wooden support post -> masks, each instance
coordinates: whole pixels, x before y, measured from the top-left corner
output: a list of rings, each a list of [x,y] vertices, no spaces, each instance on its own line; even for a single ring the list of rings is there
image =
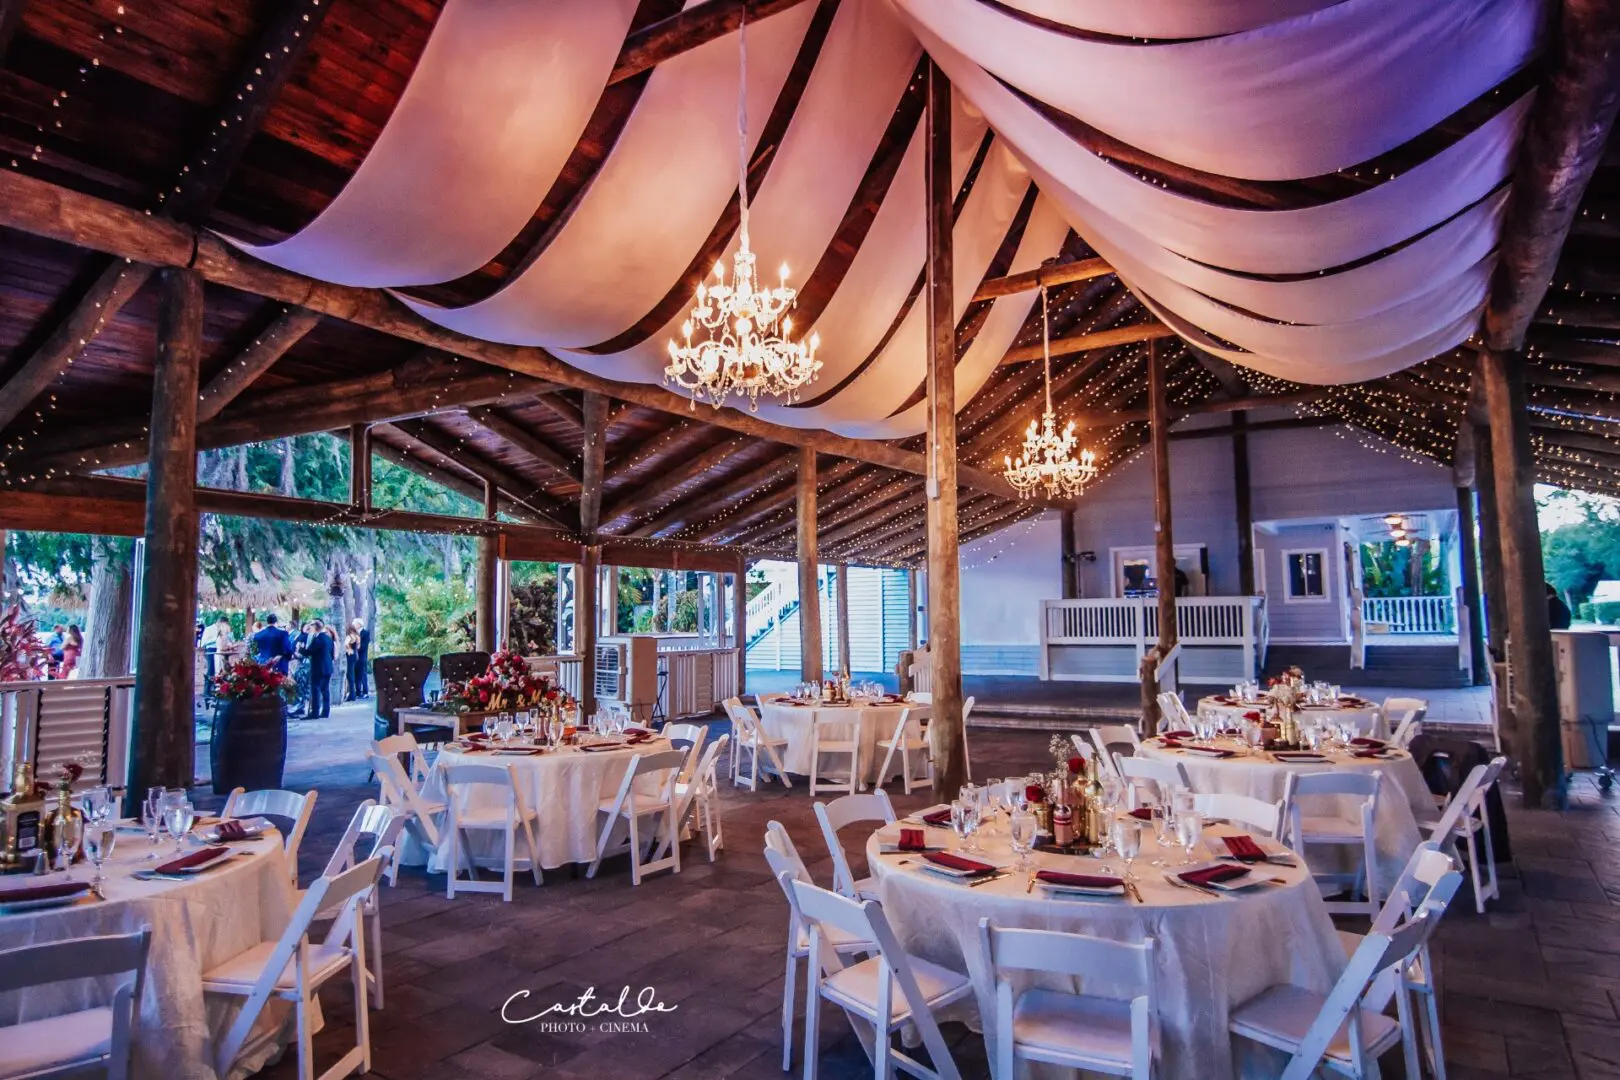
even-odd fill
[[[1513,672],[1514,751],[1519,760],[1524,806],[1565,806],[1566,798],[1556,678],[1538,522],[1534,499],[1535,461],[1530,440],[1522,356],[1483,348],[1479,354],[1490,424],[1493,463],[1496,467],[1497,495]]]
[[[372,446],[370,426],[363,423],[350,425],[350,473],[349,502],[358,512],[365,513],[370,511],[372,504],[371,492],[372,484],[371,450]]]
[[[849,637],[850,630],[849,609],[849,579],[850,567],[846,564],[840,564],[836,569],[837,578],[836,613],[838,644],[838,657],[840,673],[851,673],[851,653]]]
[[[925,287],[928,363],[926,376],[927,454],[926,516],[932,715],[928,730],[935,767],[936,792],[954,794],[968,778],[962,697],[959,556],[958,479],[955,377],[957,354],[953,291],[953,272],[952,87],[937,63],[929,61],[927,73],[924,159],[926,240]]]
[[[817,537],[817,523],[816,452],[810,448],[801,448],[797,478],[797,551],[800,603],[799,614],[801,661],[801,679],[806,682],[820,681],[823,676],[821,622],[819,604],[819,575]]]
[[[150,786],[190,788],[194,780],[194,642],[199,532],[194,490],[196,466],[196,405],[203,316],[202,278],[189,270],[171,269],[162,272],[153,393],[145,523],[145,550],[141,600],[131,773],[126,803],[136,808]]]
[[[1163,358],[1150,342],[1148,365],[1148,390],[1150,402],[1150,438],[1154,485],[1156,574],[1158,589],[1158,643],[1144,658],[1141,673],[1141,699],[1145,731],[1157,730],[1160,710],[1157,701],[1161,665],[1177,642],[1174,544],[1172,518],[1168,427],[1170,423]]]
[[[1255,596],[1256,583],[1254,570],[1252,496],[1248,442],[1248,424],[1246,412],[1240,411],[1233,414],[1231,444],[1234,472],[1234,495],[1237,524],[1237,546],[1240,595]]]
[[[1078,597],[1078,581],[1079,567],[1076,551],[1075,514],[1071,509],[1060,510],[1060,554],[1062,575],[1059,595],[1064,599],[1074,599]]]
[[[1472,424],[1476,451],[1475,485],[1478,498],[1478,537],[1484,599],[1486,643],[1493,662],[1503,662],[1506,656],[1507,611],[1501,540],[1501,519],[1498,510],[1495,459],[1488,425]]]
[[[596,664],[595,649],[598,637],[599,614],[598,609],[598,586],[600,575],[601,547],[589,543],[584,549],[583,561],[577,566],[575,588],[575,644],[581,659],[580,691],[579,696],[582,717],[590,717],[596,709],[595,686]]]
[[[499,645],[495,626],[498,550],[498,536],[480,536],[477,541],[478,549],[475,588],[475,649],[492,653]],[[495,484],[486,479],[484,483],[484,516],[486,520],[494,520],[497,512]]]
[[[908,649],[914,650],[918,649],[918,621],[919,589],[918,572],[915,568],[907,570],[907,587],[908,597],[907,606],[908,616],[907,627]]]
[[[1458,513],[1459,559],[1462,580],[1463,604],[1467,611],[1469,638],[1467,644],[1472,672],[1472,680],[1475,685],[1487,685],[1489,680],[1488,659],[1484,635],[1484,617],[1480,579],[1479,545],[1477,541],[1474,487],[1478,470],[1478,456],[1473,429],[1465,417],[1459,424],[1457,448],[1453,467]]]
[[[748,601],[747,578],[748,563],[745,555],[739,552],[735,572],[735,587],[733,591],[733,616],[736,653],[736,693],[740,698],[746,691],[747,650],[748,640],[747,613]]]
[[[598,393],[585,392],[583,412],[582,487],[580,506],[581,533],[587,544],[596,544],[601,521],[602,483],[604,477],[608,405],[607,396]]]

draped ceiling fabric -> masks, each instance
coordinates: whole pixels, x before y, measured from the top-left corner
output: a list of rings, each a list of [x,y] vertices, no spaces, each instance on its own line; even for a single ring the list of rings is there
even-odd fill
[[[1542,34],[1545,0],[839,0],[821,40],[814,26],[824,3],[802,3],[749,27],[750,152],[780,101],[793,107],[752,203],[751,239],[767,276],[784,261],[799,286],[824,261],[870,169],[924,49],[953,81],[953,180],[966,188],[954,226],[957,319],[1002,248],[1014,252],[1007,273],[1034,268],[1061,249],[1070,228],[1111,264],[1147,307],[1188,342],[1240,365],[1293,381],[1325,385],[1377,378],[1449,349],[1475,331],[1493,267],[1508,184],[1530,100],[1503,87],[1533,59]],[[400,288],[450,281],[483,267],[521,232],[568,160],[604,89],[638,4],[633,0],[448,0],[421,61],[379,141],[337,199],[306,228],[281,243],[247,249],[275,264],[343,284]],[[489,297],[457,308],[400,298],[437,324],[489,340],[546,347],[577,367],[620,380],[656,383],[687,306],[689,272],[736,198],[738,38],[734,32],[657,65],[597,173],[538,249]],[[824,369],[798,405],[762,404],[769,420],[872,439],[920,433],[927,330],[915,286],[924,264],[922,129],[918,122],[859,247],[815,318]],[[1284,209],[1251,209],[1188,196],[1096,154],[1071,135],[1065,117],[1174,167],[1263,185],[1357,170],[1445,123],[1449,142],[1350,194]],[[996,298],[958,364],[959,405],[984,387],[1030,312],[1035,293]],[[807,56],[815,62],[801,88],[788,85]]]

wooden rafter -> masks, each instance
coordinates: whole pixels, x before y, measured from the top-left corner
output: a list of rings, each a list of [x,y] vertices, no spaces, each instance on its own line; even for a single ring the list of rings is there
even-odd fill
[[[1050,343],[1050,355],[1057,356],[1152,340],[1174,337],[1174,331],[1157,321],[1138,324],[1054,339]],[[1002,364],[1015,364],[1042,360],[1043,346],[1038,343],[1009,350],[1002,360]]]
[[[322,316],[305,309],[296,307],[283,307],[265,329],[260,333],[199,391],[198,420],[203,423],[213,418],[248,388],[294,345],[318,325]]]
[[[466,410],[470,419],[516,448],[541,462],[576,484],[582,482],[580,462],[547,440],[537,432],[503,411],[489,406],[476,406]]]
[[[659,469],[649,481],[619,495],[602,512],[602,522],[607,525],[650,509],[667,498],[670,493],[733,456],[745,451],[752,442],[745,437],[734,435],[696,454],[676,462],[668,469]]]
[[[1060,285],[1090,280],[1113,275],[1115,270],[1104,260],[1099,258],[1087,258],[1064,263],[1055,263],[1032,270],[983,280],[973,295],[971,301],[976,302],[1039,288],[1043,285],[1050,289]]]
[[[708,0],[632,34],[626,40],[608,80],[608,85],[619,83],[670,59],[738,30],[745,16],[749,22],[755,22],[794,7],[805,0]]]
[[[709,488],[692,497],[679,499],[656,515],[627,531],[630,536],[655,536],[671,530],[678,531],[689,526],[702,524],[727,508],[735,501],[755,491],[765,489],[790,474],[797,464],[794,455],[781,455],[762,465],[730,480]]]
[[[548,495],[542,488],[507,468],[475,453],[456,436],[423,419],[393,421],[391,426],[423,446],[441,455],[446,462],[452,463],[482,480],[489,482],[512,499],[558,527],[571,531],[576,528],[573,508]]]

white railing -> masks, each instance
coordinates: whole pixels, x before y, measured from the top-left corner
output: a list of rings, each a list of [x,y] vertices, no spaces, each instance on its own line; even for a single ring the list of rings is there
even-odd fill
[[[765,629],[776,617],[779,612],[781,602],[779,585],[774,581],[768,583],[765,588],[747,602],[746,609],[746,620],[750,633],[756,630]]]
[[[1457,633],[1456,602],[1452,596],[1367,598],[1362,601],[1362,616],[1370,634],[1379,632],[1373,623],[1386,627],[1382,632],[1392,634],[1412,634],[1449,635]]]
[[[104,784],[119,788],[126,785],[134,683],[134,675],[112,678],[0,683],[0,774],[8,783],[19,757],[34,764],[36,779],[54,781],[64,763],[75,759],[85,764],[81,786]]]
[[[1041,616],[1042,641],[1041,678],[1134,682],[1144,653],[1158,642],[1157,598],[1116,599],[1043,601]],[[1176,600],[1178,639],[1183,648],[1180,681],[1226,685],[1254,676],[1269,641],[1264,597],[1190,597]],[[1092,648],[1093,656],[1075,666],[1056,661],[1056,650],[1068,650],[1073,657],[1075,647]]]

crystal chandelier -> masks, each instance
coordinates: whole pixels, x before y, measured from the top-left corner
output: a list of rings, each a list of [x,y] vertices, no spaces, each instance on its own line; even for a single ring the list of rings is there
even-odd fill
[[[756,272],[756,258],[749,245],[749,213],[747,183],[746,23],[740,29],[739,156],[740,229],[729,282],[723,261],[715,264],[712,281],[698,284],[689,318],[682,325],[683,342],[669,340],[665,381],[689,392],[694,400],[705,399],[718,408],[729,395],[747,396],[750,410],[756,410],[761,395],[796,400],[799,390],[813,380],[822,364],[815,358],[820,336],[812,333],[807,342],[793,342],[790,312],[796,302],[797,291],[788,285],[788,266],[780,267],[780,284],[775,288],[761,288]]]
[[[1074,421],[1070,421],[1059,435],[1052,406],[1051,391],[1048,311],[1046,288],[1043,284],[1041,289],[1045,411],[1039,424],[1033,420],[1026,431],[1022,453],[1018,458],[1004,457],[1004,476],[1023,498],[1031,498],[1043,487],[1048,498],[1071,498],[1080,494],[1097,473],[1094,453],[1088,449],[1081,451],[1077,461],[1074,456],[1077,440]]]

